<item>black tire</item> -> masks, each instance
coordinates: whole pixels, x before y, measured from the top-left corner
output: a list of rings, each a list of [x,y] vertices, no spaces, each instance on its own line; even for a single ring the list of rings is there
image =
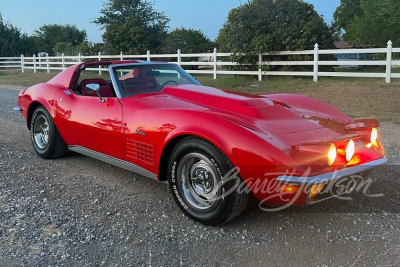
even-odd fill
[[[169,186],[174,199],[180,208],[190,217],[206,225],[218,225],[223,224],[233,219],[241,213],[248,203],[249,195],[238,187],[243,181],[230,161],[220,150],[210,143],[205,140],[194,137],[188,137],[181,140],[174,148],[171,154],[168,164],[168,176]]]
[[[41,157],[45,159],[49,159],[61,157],[65,155],[68,151],[68,148],[58,131],[50,115],[44,107],[40,106],[34,112],[30,124],[30,130],[33,147],[36,153]]]

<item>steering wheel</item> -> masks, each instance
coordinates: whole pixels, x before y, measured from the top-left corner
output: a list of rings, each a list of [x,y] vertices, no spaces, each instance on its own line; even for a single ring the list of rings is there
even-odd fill
[[[177,86],[178,84],[179,83],[173,80],[169,80],[167,81],[163,83],[162,82],[162,86],[164,86],[169,83],[175,83]]]

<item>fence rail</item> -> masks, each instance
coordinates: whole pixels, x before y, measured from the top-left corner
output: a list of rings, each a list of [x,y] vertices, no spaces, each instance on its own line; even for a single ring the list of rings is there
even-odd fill
[[[142,59],[147,61],[167,59],[181,66],[191,66],[196,68],[187,71],[193,74],[212,74],[216,80],[218,75],[250,75],[257,76],[260,81],[266,76],[311,76],[316,83],[320,77],[372,77],[385,78],[386,83],[390,83],[392,78],[400,78],[400,73],[392,73],[392,67],[400,64],[400,60],[393,60],[393,53],[400,53],[400,48],[393,48],[390,40],[386,48],[348,49],[336,49],[320,50],[317,43],[313,50],[295,51],[280,51],[268,53],[258,53],[257,71],[230,71],[222,68],[228,66],[239,66],[239,63],[230,61],[231,53],[218,53],[216,48],[212,53],[202,53],[182,54],[180,50],[175,54],[152,54],[148,50],[146,55],[124,55],[121,51],[120,55],[103,55],[100,53],[95,56],[84,56],[80,54],[77,56],[65,56],[63,53],[61,56],[45,57],[36,56],[28,57],[21,55],[21,57],[0,57],[0,68],[19,68],[23,73],[26,69],[30,69],[36,72],[39,70],[45,70],[49,72],[52,70],[63,70],[70,66],[86,61],[105,60],[115,60]],[[383,60],[342,61],[320,60],[320,55],[330,55],[339,53],[348,54],[358,53],[373,54],[382,54],[381,58],[386,58]],[[353,72],[327,71],[323,72],[319,70],[319,66],[385,66],[386,70],[385,73],[363,72]],[[305,55],[312,56],[314,60],[294,61],[264,61],[264,57],[279,56],[291,56],[294,55]],[[312,71],[267,71],[263,70],[263,66],[312,66]],[[188,62],[184,60],[188,58],[196,59]],[[98,70],[100,75],[103,70],[99,68]]]

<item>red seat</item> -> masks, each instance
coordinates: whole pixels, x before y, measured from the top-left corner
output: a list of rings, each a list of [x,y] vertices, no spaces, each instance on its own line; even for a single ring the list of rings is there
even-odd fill
[[[143,79],[139,78],[128,78],[123,81],[123,86],[125,94],[125,95],[130,96],[141,94],[148,92],[149,88],[149,87],[146,82]]]
[[[91,84],[99,84],[100,86],[100,90],[99,92],[102,97],[113,97],[115,96],[112,89],[110,85],[106,80],[99,78],[95,78],[91,79],[88,79],[82,80],[80,86],[81,90],[81,94],[84,96],[97,96],[97,93],[93,91],[94,92],[88,93],[86,90],[86,85]]]

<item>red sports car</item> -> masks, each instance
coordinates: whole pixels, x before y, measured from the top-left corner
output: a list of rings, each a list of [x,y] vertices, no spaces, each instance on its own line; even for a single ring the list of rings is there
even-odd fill
[[[176,64],[135,61],[101,61],[83,63],[68,68],[46,83],[36,85],[20,92],[17,108],[26,119],[34,150],[43,159],[62,157],[69,151],[74,151],[129,170],[147,177],[168,183],[173,197],[181,209],[192,218],[205,224],[218,225],[227,222],[241,213],[252,193],[262,204],[280,208],[291,205],[306,205],[353,191],[358,187],[366,184],[363,178],[371,169],[387,161],[383,147],[379,141],[377,130],[379,123],[374,119],[355,120],[327,104],[305,96],[284,94],[264,95],[252,95],[226,91],[203,86]],[[92,71],[101,69],[103,74]]]

